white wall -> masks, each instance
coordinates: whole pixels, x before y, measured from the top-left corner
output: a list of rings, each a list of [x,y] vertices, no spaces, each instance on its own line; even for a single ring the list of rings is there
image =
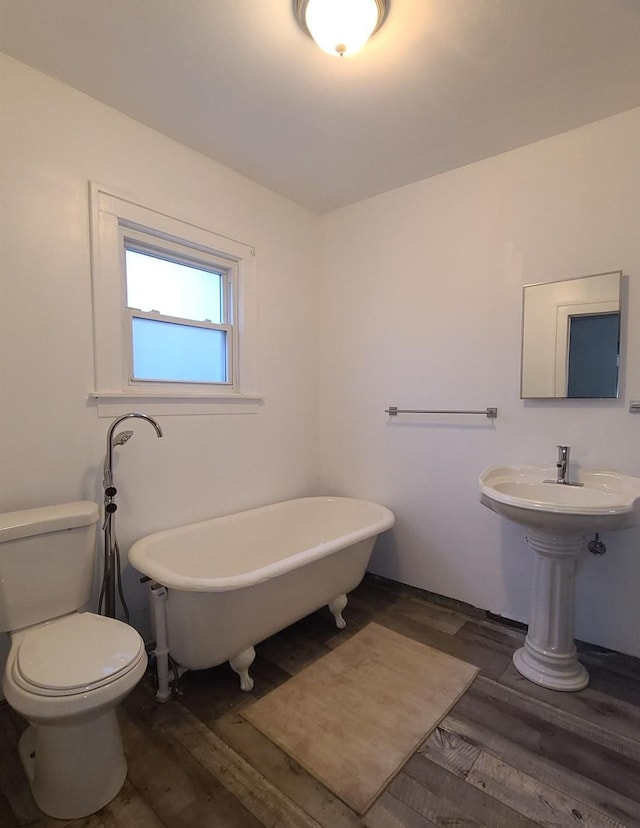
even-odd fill
[[[133,195],[143,203],[256,246],[258,252],[262,410],[254,415],[163,417],[164,440],[140,423],[133,440],[115,451],[119,494],[118,533],[123,549],[149,531],[296,495],[317,492],[353,494],[386,502],[398,515],[392,540],[377,552],[373,568],[382,574],[521,619],[527,618],[532,560],[521,532],[478,504],[477,476],[484,467],[495,462],[554,462],[556,442],[570,444],[575,461],[640,474],[640,420],[627,412],[627,399],[640,397],[640,226],[640,110],[372,199],[320,218],[91,99],[8,58],[0,58],[4,89],[1,171],[2,300],[0,304],[0,511],[80,498],[99,498],[107,419],[101,419],[87,393],[93,388],[87,180]],[[623,268],[628,280],[630,331],[625,333],[622,400],[525,402],[518,400],[522,284]],[[640,585],[639,530],[605,537],[610,552],[601,560],[585,554],[578,578],[578,636],[640,656],[636,601]],[[383,410],[390,404],[406,407],[499,407],[497,422],[476,418],[387,418]],[[137,625],[143,625],[144,593],[130,569],[124,582]],[[318,340],[321,346],[319,386],[315,374]]]
[[[142,204],[256,246],[259,289],[259,385],[265,400],[257,414],[163,417],[164,438],[160,441],[144,423],[133,424],[134,439],[114,452],[118,496],[117,529],[121,547],[154,530],[314,491],[317,471],[315,352],[318,216],[149,129],[86,96],[6,57],[0,57],[3,82],[3,114],[1,187],[2,287],[0,306],[0,512],[81,498],[101,500],[102,465],[109,419],[98,418],[96,404],[87,397],[93,386],[88,181],[93,180],[116,192],[132,195]],[[125,585],[136,623],[142,624],[146,597],[130,569]]]
[[[627,412],[628,399],[640,396],[640,115],[639,109],[336,211],[323,219],[320,406],[322,482],[326,490],[358,495],[385,502],[398,516],[392,542],[377,551],[372,566],[378,573],[521,620],[528,618],[532,560],[522,531],[478,504],[478,477],[483,468],[494,463],[555,463],[557,443],[570,445],[575,462],[640,475],[640,417]],[[522,285],[618,269],[627,275],[629,332],[623,332],[622,399],[611,401],[520,401],[519,394]],[[600,559],[584,553],[577,578],[577,637],[639,656],[640,529],[604,536],[609,552]],[[383,411],[391,404],[403,408],[498,408],[497,422],[478,416],[401,416],[392,421]]]

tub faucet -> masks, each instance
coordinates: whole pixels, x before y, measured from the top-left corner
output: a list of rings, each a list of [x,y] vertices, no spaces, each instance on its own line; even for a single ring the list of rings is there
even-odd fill
[[[104,492],[104,522],[102,528],[104,532],[104,564],[102,584],[98,601],[98,614],[102,613],[103,603],[105,616],[116,618],[116,588],[119,594],[124,613],[125,621],[129,623],[129,611],[122,590],[120,552],[115,531],[115,515],[117,505],[114,499],[117,492],[113,479],[113,447],[125,444],[133,435],[133,430],[125,430],[113,436],[118,425],[129,419],[139,419],[147,422],[154,428],[158,438],[164,436],[161,427],[153,417],[137,412],[131,412],[118,417],[112,422],[107,432],[107,444],[103,470],[104,474],[103,484]]]
[[[136,412],[131,412],[115,419],[107,431],[106,450],[104,465],[104,478],[103,485],[107,494],[111,497],[116,494],[113,485],[112,458],[114,445],[121,445],[127,442],[133,435],[133,431],[125,431],[114,437],[114,431],[118,425],[128,419],[133,418],[144,420],[148,422],[155,430],[158,437],[163,437],[162,429],[154,418],[144,414]]]

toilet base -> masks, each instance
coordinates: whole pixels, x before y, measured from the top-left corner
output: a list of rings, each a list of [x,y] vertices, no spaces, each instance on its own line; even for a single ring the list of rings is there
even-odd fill
[[[58,819],[77,819],[94,813],[106,805],[118,794],[126,779],[127,769],[119,727],[114,709],[109,709],[96,717],[70,724],[31,724],[22,735],[19,742],[19,754],[27,775],[35,801],[44,813]]]

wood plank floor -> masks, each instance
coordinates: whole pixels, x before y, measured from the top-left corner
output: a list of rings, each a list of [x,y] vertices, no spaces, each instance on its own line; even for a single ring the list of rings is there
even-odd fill
[[[351,596],[345,614],[347,629],[338,632],[325,608],[259,645],[252,672],[256,686],[250,695],[239,691],[237,678],[227,665],[182,677],[180,696],[164,705],[155,704],[151,682],[144,680],[119,709],[129,768],[128,780],[118,797],[96,815],[69,823],[45,817],[36,807],[17,756],[17,740],[26,723],[5,704],[0,705],[0,828],[74,826],[85,828],[290,828],[366,826],[370,828],[426,828],[430,826],[504,828],[539,826],[591,826],[640,828],[640,660],[580,644],[580,657],[591,674],[591,686],[578,693],[555,693],[524,680],[511,665],[511,654],[522,643],[523,632],[489,618],[482,612],[420,591],[369,576]],[[358,816],[239,715],[243,708],[339,644],[371,620],[478,666],[482,672],[442,723],[410,759],[363,818]]]

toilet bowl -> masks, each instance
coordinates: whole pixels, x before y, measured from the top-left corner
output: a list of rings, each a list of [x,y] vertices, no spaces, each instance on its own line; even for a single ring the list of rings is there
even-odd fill
[[[115,708],[143,676],[148,662],[143,641],[135,629],[120,621],[79,610],[90,598],[95,550],[95,525],[98,515],[97,504],[82,502],[0,515],[0,628],[10,633],[11,645],[3,677],[3,692],[8,703],[30,723],[19,741],[19,753],[36,803],[46,814],[59,819],[78,819],[98,811],[117,795],[126,779],[127,767]]]
[[[94,813],[116,796],[125,781],[127,770],[115,708],[140,680],[146,668],[147,658],[142,640],[134,629],[118,621],[88,613],[73,614],[14,634],[3,680],[3,690],[8,703],[30,723],[20,740],[19,750],[37,805],[47,814],[62,819],[74,819]]]

